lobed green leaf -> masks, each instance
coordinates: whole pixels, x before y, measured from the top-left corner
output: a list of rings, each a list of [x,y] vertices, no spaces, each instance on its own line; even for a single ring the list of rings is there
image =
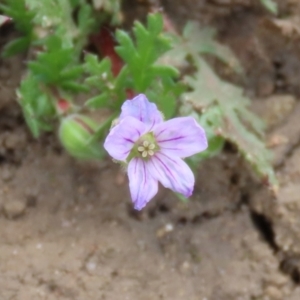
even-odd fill
[[[194,76],[188,76],[184,79],[193,89],[193,91],[185,93],[184,100],[191,104],[196,111],[204,110],[209,111],[213,107],[217,106],[219,110],[219,114],[218,118],[209,120],[213,126],[213,130],[217,130],[219,136],[234,143],[245,158],[252,166],[257,173],[262,177],[267,177],[271,186],[276,189],[277,183],[271,162],[271,155],[264,142],[264,122],[249,110],[250,100],[243,95],[242,89],[223,81],[217,76],[206,62],[199,57],[196,63],[198,70]],[[210,125],[203,123],[204,127],[209,131]],[[202,119],[206,114],[204,111]]]

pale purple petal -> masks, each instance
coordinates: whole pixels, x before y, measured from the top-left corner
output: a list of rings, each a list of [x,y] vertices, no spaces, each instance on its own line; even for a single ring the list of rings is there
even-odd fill
[[[157,107],[154,103],[150,103],[144,94],[140,94],[131,100],[126,100],[122,106],[122,112],[119,118],[120,118],[121,121],[124,117],[131,116],[150,126],[151,127],[156,124],[163,122],[163,118],[162,115],[157,108]]]
[[[157,180],[152,177],[148,170],[148,162],[143,160],[139,158],[133,158],[130,162],[128,166],[128,170],[129,184],[131,196],[135,209],[140,210],[145,207],[148,202],[155,196],[158,190],[158,184]]]
[[[208,145],[206,136],[203,128],[196,122],[194,118],[190,117],[178,117],[180,118],[175,118],[162,123],[155,126],[153,130],[157,142],[161,150],[168,155],[174,156],[178,156],[182,158],[188,157],[202,151],[206,149]]]
[[[177,157],[172,157],[158,151],[149,161],[148,165],[148,169],[152,176],[156,179],[161,182],[164,187],[169,188],[176,192],[180,193],[187,197],[191,196],[194,187],[195,179],[193,173],[189,167],[181,158]]]
[[[114,159],[122,161],[126,160],[126,159],[130,152],[134,144],[139,138],[143,134],[145,133],[145,129],[146,125],[136,119],[132,117],[127,117],[119,122],[119,124],[112,128],[107,137],[104,143],[104,147],[106,150]]]

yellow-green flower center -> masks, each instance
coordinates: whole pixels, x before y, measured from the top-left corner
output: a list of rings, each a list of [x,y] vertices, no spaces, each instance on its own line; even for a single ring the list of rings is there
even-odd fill
[[[146,158],[149,154],[149,156],[153,156],[154,154],[155,144],[150,142],[146,140],[145,139],[140,147],[139,145],[137,149],[140,154],[141,154],[143,158]]]
[[[137,157],[139,157],[145,160],[147,160],[151,158],[159,149],[159,147],[156,142],[155,138],[152,132],[149,132],[140,137],[138,141],[136,142],[127,159],[128,163],[132,158]]]

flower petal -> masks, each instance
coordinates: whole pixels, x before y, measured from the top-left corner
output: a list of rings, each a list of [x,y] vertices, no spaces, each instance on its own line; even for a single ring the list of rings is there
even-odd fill
[[[184,158],[193,155],[206,149],[208,145],[206,135],[204,129],[196,122],[194,118],[190,117],[181,117],[179,118],[175,118],[162,123],[155,126],[153,130],[157,142],[161,150],[168,155],[174,156],[178,156]]]
[[[158,190],[158,182],[151,175],[148,170],[148,162],[145,161],[139,158],[133,158],[130,162],[128,166],[129,188],[130,186],[131,197],[134,204],[134,209],[140,210],[145,207],[148,202],[155,196]]]
[[[189,167],[181,158],[177,157],[172,157],[164,154],[166,153],[157,152],[153,157],[149,160],[148,169],[153,177],[162,183],[163,187],[169,188],[176,192],[180,193],[187,197],[191,196],[194,188],[195,179],[193,173]]]
[[[106,150],[114,159],[122,161],[126,160],[126,159],[130,152],[134,144],[145,131],[145,127],[146,127],[143,123],[136,119],[132,117],[127,117],[119,122],[119,124],[112,128],[107,137],[104,143],[104,147]]]
[[[140,94],[131,100],[126,100],[122,106],[122,112],[120,116],[121,121],[124,117],[131,116],[152,127],[154,125],[162,122],[163,120],[162,114],[160,112],[157,108],[157,107],[154,103],[150,103],[144,94]]]

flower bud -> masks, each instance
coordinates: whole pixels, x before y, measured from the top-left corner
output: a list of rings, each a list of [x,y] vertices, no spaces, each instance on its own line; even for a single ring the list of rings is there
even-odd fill
[[[72,109],[72,103],[62,98],[59,98],[56,103],[56,108],[57,112],[61,115],[66,115],[68,112],[69,114]]]
[[[67,117],[62,120],[59,130],[59,137],[62,144],[67,151],[73,156],[80,159],[99,159],[103,158],[104,153],[99,142],[94,140],[93,141],[93,136],[97,129],[98,124],[88,117],[77,114],[75,114]]]

